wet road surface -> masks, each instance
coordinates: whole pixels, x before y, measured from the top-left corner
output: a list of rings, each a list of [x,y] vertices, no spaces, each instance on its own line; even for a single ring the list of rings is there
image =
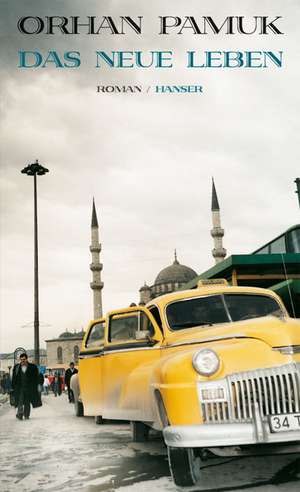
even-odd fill
[[[26,492],[68,492],[72,491],[93,492],[108,492],[117,490],[121,492],[176,491],[170,476],[165,447],[159,434],[155,434],[149,443],[132,443],[129,424],[109,422],[103,425],[96,425],[93,418],[75,418],[73,406],[67,402],[66,394],[56,398],[51,394],[43,398],[43,407],[32,411],[30,421],[20,421],[15,418],[14,410],[6,403],[0,411],[0,450],[1,454],[0,469],[0,491],[5,492],[19,491]],[[200,486],[196,486],[193,490],[202,491],[220,491],[295,492],[300,492],[300,456],[295,455],[267,456],[211,460],[203,463],[203,479]]]

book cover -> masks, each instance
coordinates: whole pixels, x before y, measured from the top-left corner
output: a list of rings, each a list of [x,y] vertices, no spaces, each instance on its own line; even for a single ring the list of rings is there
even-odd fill
[[[299,5],[297,1],[178,0],[110,0],[67,0],[35,1],[1,0],[1,33],[2,56],[1,73],[1,353],[12,353],[18,346],[33,350],[34,220],[34,193],[32,177],[20,171],[36,161],[49,171],[37,177],[40,337],[40,346],[45,349],[45,340],[57,337],[64,332],[81,332],[93,315],[93,301],[91,263],[91,222],[94,202],[99,230],[103,311],[139,303],[141,286],[153,284],[160,271],[177,261],[199,274],[214,266],[211,206],[213,177],[224,231],[223,246],[228,254],[250,253],[299,221],[299,208],[294,181],[299,175]]]

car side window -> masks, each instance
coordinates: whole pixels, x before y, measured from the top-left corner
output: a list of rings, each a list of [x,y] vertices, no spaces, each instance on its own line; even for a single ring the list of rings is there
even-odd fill
[[[110,318],[109,333],[109,341],[115,341],[124,340],[122,341],[131,340],[135,340],[136,336],[136,332],[138,329],[139,322],[138,321],[138,312],[130,315],[114,315]]]
[[[158,308],[155,306],[151,306],[150,305],[149,310],[154,318],[162,333],[163,333],[162,322]]]
[[[104,341],[104,320],[103,322],[99,322],[93,325],[90,331],[87,339],[85,344],[86,348],[97,347],[105,342]]]
[[[154,336],[155,332],[153,325],[147,315],[143,312],[141,312],[140,315],[140,330],[143,331],[148,331],[151,337]]]

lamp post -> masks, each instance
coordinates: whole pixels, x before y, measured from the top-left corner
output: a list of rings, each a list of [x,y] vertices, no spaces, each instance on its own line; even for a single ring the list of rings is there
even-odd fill
[[[39,337],[39,299],[38,276],[38,231],[37,208],[37,175],[41,176],[50,171],[38,163],[38,159],[36,162],[28,165],[24,169],[20,172],[34,177],[34,356],[35,362],[38,366],[40,362]]]

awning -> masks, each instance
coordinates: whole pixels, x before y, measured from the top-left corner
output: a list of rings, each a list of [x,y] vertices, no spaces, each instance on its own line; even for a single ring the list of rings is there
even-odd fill
[[[270,289],[280,296],[284,302],[289,311],[291,315],[300,316],[300,280],[296,279],[289,279],[278,283],[270,287]]]

